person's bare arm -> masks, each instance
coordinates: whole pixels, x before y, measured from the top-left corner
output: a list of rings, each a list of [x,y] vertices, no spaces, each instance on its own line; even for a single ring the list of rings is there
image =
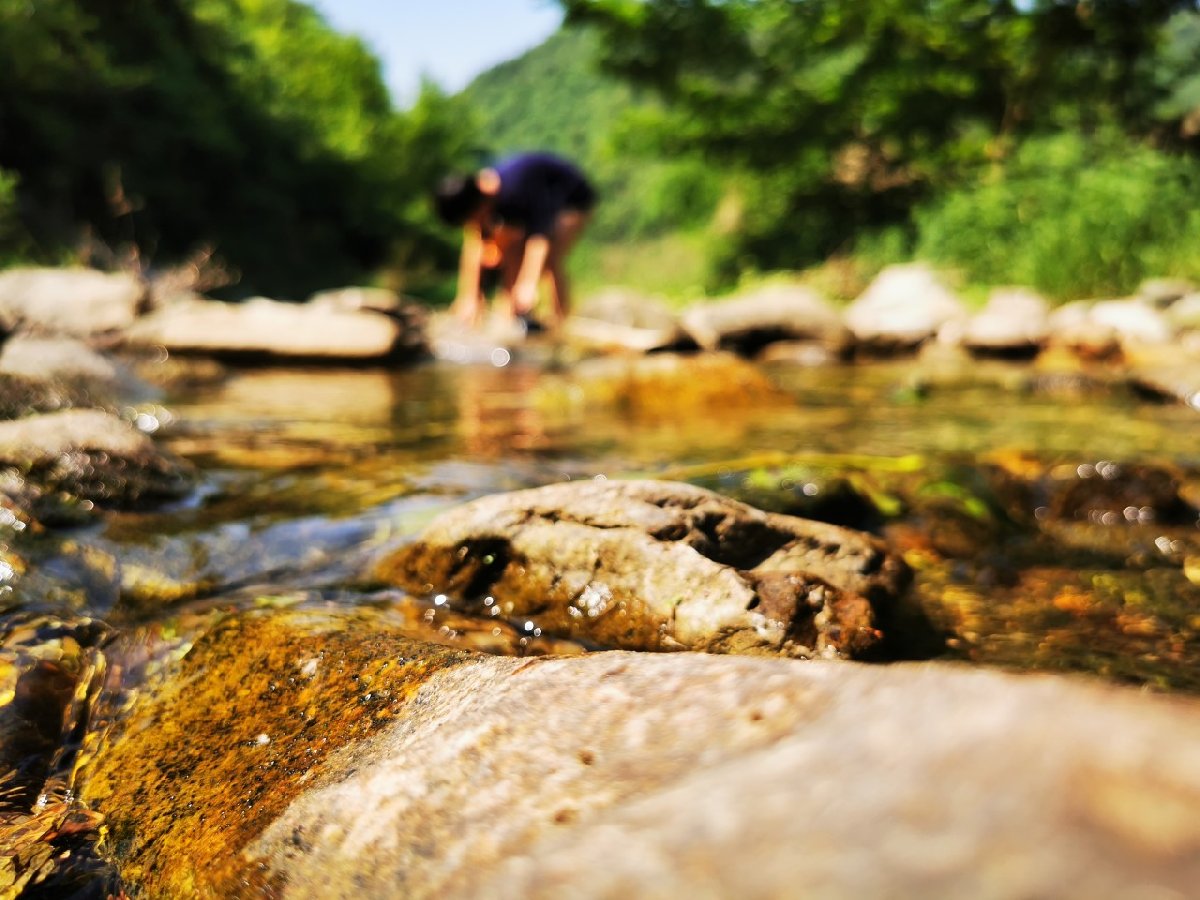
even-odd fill
[[[464,228],[464,235],[460,261],[456,296],[452,308],[457,316],[468,323],[478,322],[484,305],[481,286],[483,258],[483,239],[478,225],[469,222]]]
[[[543,235],[532,235],[526,240],[523,260],[513,288],[513,298],[516,311],[522,314],[530,312],[538,301],[538,287],[550,253],[551,245],[550,239]]]

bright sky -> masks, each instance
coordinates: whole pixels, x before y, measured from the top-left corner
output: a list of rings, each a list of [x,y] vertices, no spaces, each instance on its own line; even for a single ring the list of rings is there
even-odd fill
[[[422,76],[428,76],[451,94],[466,86],[474,76],[500,62],[516,57],[546,39],[561,24],[562,12],[555,0],[309,0],[335,29],[361,36],[383,62],[385,77],[397,106],[406,108],[416,97]]]

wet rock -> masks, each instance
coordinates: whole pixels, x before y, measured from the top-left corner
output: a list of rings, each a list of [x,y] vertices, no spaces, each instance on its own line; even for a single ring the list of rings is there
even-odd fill
[[[173,655],[179,660],[150,683],[115,697],[103,711],[118,737],[101,732],[91,738],[96,759],[81,795],[107,816],[123,877],[152,896],[189,895],[234,874],[218,893],[228,894],[247,874],[233,858],[327,767],[334,753],[395,722],[412,701],[415,690],[437,670],[461,664],[471,655],[412,640],[381,616],[369,612],[263,611],[223,620]],[[146,651],[139,645],[120,644],[111,649],[115,665],[123,665],[126,653],[138,660]]]
[[[77,383],[67,383],[0,372],[0,420],[18,419],[31,414],[56,411],[79,405],[87,405],[91,399],[86,387]]]
[[[1111,323],[1096,322],[1091,316],[1091,304],[1085,301],[1074,301],[1055,309],[1050,315],[1049,323],[1052,343],[1066,347],[1087,359],[1111,359],[1120,353],[1119,336]]]
[[[1026,289],[1009,288],[993,290],[985,307],[968,322],[962,338],[963,344],[975,354],[1008,356],[1017,355],[1034,355],[1049,338],[1048,305],[1040,295]]]
[[[149,897],[254,895],[343,897],[612,896],[967,896],[985,880],[989,897],[1055,896],[1067,883],[1082,896],[1187,895],[1200,873],[1200,705],[1054,678],[1028,678],[928,664],[887,667],[682,654],[601,653],[579,658],[527,660],[473,656],[414,643],[359,615],[278,613],[231,618],[197,643],[163,691],[132,698],[128,724],[97,752],[81,794],[106,817],[112,851],[129,889]]]
[[[801,285],[780,283],[765,285],[748,293],[722,300],[701,303],[686,310],[681,320],[684,330],[704,349],[726,348],[748,355],[775,341],[810,341],[829,348],[834,354],[840,354],[848,344],[849,334],[838,312],[817,292]]]
[[[722,419],[736,418],[739,414],[770,408],[777,410],[792,406],[794,401],[776,386],[760,368],[730,353],[716,352],[698,355],[663,353],[640,358],[601,358],[581,361],[566,376],[541,378],[534,391],[537,406],[550,410],[603,407],[618,408],[632,419],[670,421],[708,415],[712,409],[723,409]]]
[[[1200,291],[1195,291],[1184,296],[1170,306],[1165,313],[1167,319],[1170,324],[1181,331],[1195,331],[1200,330]]]
[[[7,376],[32,385],[39,385],[41,397],[32,396],[28,411],[42,411],[81,406],[102,406],[109,408],[157,399],[160,392],[136,376],[131,369],[92,349],[82,341],[66,337],[43,337],[16,335],[0,348],[0,378]],[[5,418],[16,418],[22,413],[15,412]]]
[[[1187,503],[1180,493],[1181,483],[1177,474],[1161,467],[1101,460],[1055,467],[1041,480],[1035,493],[1042,517],[1060,520],[1081,520],[1103,525],[1122,525],[1156,523],[1161,525],[1194,524],[1200,512]]]
[[[588,298],[566,322],[565,331],[569,339],[584,346],[596,348],[646,352],[690,344],[679,324],[678,317],[660,300],[620,288],[612,288]]]
[[[145,301],[146,289],[142,281],[129,273],[108,273],[82,268],[18,268],[0,272],[0,322],[7,321],[20,330],[45,334],[63,334],[83,337],[118,331],[132,324]]]
[[[466,609],[529,621],[529,628],[613,647],[658,650],[699,649],[717,651],[853,657],[868,652],[879,640],[871,605],[892,601],[906,583],[907,568],[870,536],[835,526],[762,512],[706,490],[679,482],[569,482],[484,498],[442,515],[413,543],[379,565],[379,576],[417,594],[445,594]]]
[[[96,890],[110,882],[106,867],[92,853],[101,819],[74,798],[76,758],[105,672],[105,659],[100,649],[110,632],[101,622],[85,618],[66,620],[45,616],[0,616],[0,896],[86,896],[75,891]]]
[[[113,362],[91,349],[81,341],[64,338],[43,338],[24,336],[15,336],[0,348],[0,373],[12,374],[41,379],[60,378],[78,378],[113,383],[119,378],[118,369]]]
[[[210,301],[184,301],[166,306],[139,320],[124,333],[127,344],[134,347],[163,347],[169,352],[199,353],[219,357],[253,357],[312,360],[380,361],[402,355],[423,344],[425,336],[408,331],[408,323],[395,316],[366,311],[284,303],[264,298],[257,298],[238,304]]]
[[[1149,303],[1138,299],[1089,302],[1079,301],[1065,305],[1054,311],[1049,318],[1052,341],[1072,348],[1086,357],[1101,359],[1111,357],[1119,351],[1128,352],[1142,346],[1160,346],[1172,341],[1175,330],[1164,314]]]
[[[430,316],[429,335],[429,349],[435,358],[449,362],[464,364],[483,364],[501,368],[516,360],[540,363],[563,361],[561,346],[544,332],[531,333],[525,325],[495,308],[476,326],[467,325],[452,313],[438,313]]]
[[[1090,311],[1090,319],[1102,326],[1112,327],[1122,345],[1137,344],[1147,344],[1156,345],[1168,343],[1174,337],[1174,331],[1166,317],[1151,304],[1139,299],[1101,301],[1094,304]]]
[[[1200,368],[1198,356],[1181,341],[1173,345],[1146,346],[1125,354],[1125,376],[1130,387],[1142,398],[1164,401],[1176,401],[1200,409]]]
[[[1,489],[16,507],[32,511],[33,517],[47,524],[74,524],[92,517],[100,508],[132,508],[180,497],[192,487],[190,468],[158,450],[148,436],[117,417],[93,408],[43,414],[0,424],[0,472],[5,473]]]
[[[887,352],[912,349],[935,336],[947,325],[959,326],[967,320],[969,314],[961,301],[933,270],[921,264],[888,267],[881,272],[862,295],[852,302],[845,312],[844,320],[861,347],[869,351]]]

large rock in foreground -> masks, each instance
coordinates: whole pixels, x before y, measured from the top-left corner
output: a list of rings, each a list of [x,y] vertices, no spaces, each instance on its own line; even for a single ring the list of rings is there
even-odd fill
[[[689,654],[605,653],[571,659],[482,657],[414,642],[362,614],[279,612],[234,617],[197,643],[163,691],[133,699],[130,726],[109,746],[98,748],[81,793],[103,816],[121,872],[137,896],[414,897],[988,897],[1186,897],[1200,881],[1200,705],[1050,677],[1024,677],[939,665],[872,666]]]
[[[159,346],[171,351],[226,357],[259,357],[310,360],[378,361],[401,355],[414,355],[423,345],[423,319],[419,315],[406,318],[367,309],[346,309],[331,303],[300,305],[258,298],[239,304],[193,299],[167,305],[140,320],[126,332],[126,341],[133,346]]]
[[[483,498],[440,516],[416,541],[380,565],[380,576],[417,594],[443,594],[467,610],[529,620],[530,628],[614,648],[786,654],[794,656],[858,656],[870,650],[879,640],[872,604],[894,600],[909,575],[903,562],[869,535],[817,522],[763,512],[704,489],[681,483],[649,481],[611,482],[568,482]]]

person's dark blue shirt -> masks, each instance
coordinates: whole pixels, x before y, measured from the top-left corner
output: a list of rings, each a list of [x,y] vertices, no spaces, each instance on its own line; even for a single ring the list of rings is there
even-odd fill
[[[589,211],[594,203],[595,193],[585,176],[574,164],[548,153],[523,153],[498,162],[493,168],[499,176],[500,186],[494,205],[495,216],[503,223],[522,227],[528,235],[552,236],[559,213],[565,210]]]

